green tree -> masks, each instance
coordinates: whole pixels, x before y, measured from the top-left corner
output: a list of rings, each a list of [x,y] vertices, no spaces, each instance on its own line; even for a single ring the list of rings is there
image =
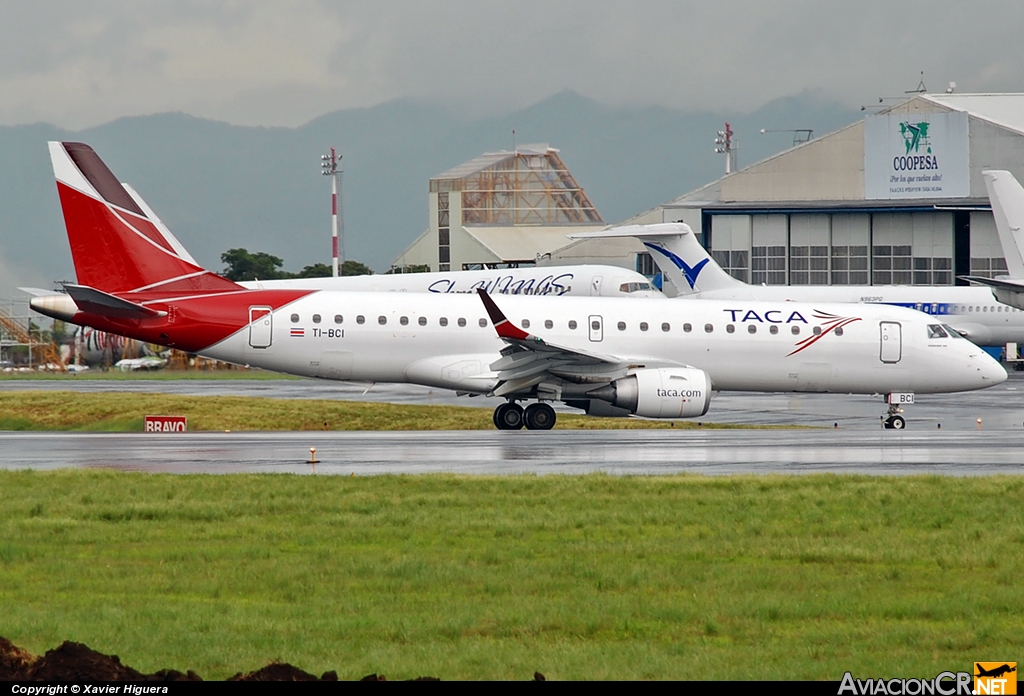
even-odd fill
[[[311,264],[306,266],[298,273],[296,277],[301,278],[310,278],[331,277],[333,274],[332,266],[322,263]]]
[[[54,342],[60,343],[67,339],[69,336],[66,323],[60,320],[54,320],[52,326],[51,333],[51,337]]]
[[[230,280],[237,281],[268,280],[292,277],[292,274],[282,271],[283,259],[264,252],[251,253],[242,247],[229,250],[221,255],[221,261],[226,265],[222,275]]]
[[[352,260],[346,260],[340,270],[340,275],[345,276],[372,275],[373,273],[369,267],[360,262]]]
[[[331,277],[333,274],[333,269],[331,265],[320,263],[305,266],[299,273],[293,276],[299,278],[310,278]],[[372,270],[365,265],[357,261],[346,260],[339,270],[341,276],[368,275],[372,275]]]
[[[385,274],[425,273],[430,272],[430,266],[426,264],[415,264],[398,267],[392,266]]]

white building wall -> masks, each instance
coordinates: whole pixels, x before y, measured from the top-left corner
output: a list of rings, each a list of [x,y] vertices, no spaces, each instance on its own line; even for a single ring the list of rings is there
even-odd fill
[[[1007,267],[996,229],[993,215],[989,212],[970,212],[971,237],[970,264],[971,275],[977,275],[983,277],[994,277],[1007,274]]]
[[[733,276],[745,282],[750,282],[751,215],[717,215],[712,218],[711,252],[717,263]]]

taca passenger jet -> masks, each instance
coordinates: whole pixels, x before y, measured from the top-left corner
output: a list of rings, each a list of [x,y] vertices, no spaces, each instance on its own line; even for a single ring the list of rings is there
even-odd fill
[[[910,308],[930,314],[956,329],[959,334],[982,346],[1002,346],[1009,342],[1024,343],[1024,312],[999,302],[988,288],[977,286],[928,286],[894,285],[857,286],[847,285],[750,285],[732,277],[704,249],[689,226],[684,223],[625,226],[598,232],[570,235],[574,238],[614,237],[635,237],[647,247],[662,273],[670,279],[680,298],[731,300],[844,302],[857,303],[881,303]]]
[[[560,401],[595,415],[631,415],[677,419],[706,414],[713,390],[788,391],[899,394],[952,392],[986,388],[1007,379],[1004,369],[981,350],[921,312],[889,306],[736,301],[673,302],[664,300],[569,297],[501,296],[500,305],[482,289],[478,294],[383,293],[244,288],[185,259],[145,214],[90,147],[77,143],[49,144],[78,282],[65,285],[66,293],[32,298],[31,307],[45,315],[222,360],[300,375],[345,380],[418,384],[507,398],[493,415],[499,429],[550,429],[556,418],[550,402]],[[902,428],[905,422],[890,399],[889,427]],[[519,402],[537,400],[524,410]]]

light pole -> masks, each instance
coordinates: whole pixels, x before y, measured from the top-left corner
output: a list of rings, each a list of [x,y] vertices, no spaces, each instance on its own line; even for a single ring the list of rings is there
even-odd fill
[[[813,137],[813,129],[766,129],[762,128],[760,131],[761,134],[785,132],[784,133],[793,133],[793,146],[807,142],[809,142]]]
[[[339,264],[343,269],[344,259],[344,237],[343,216],[340,212],[341,204],[339,197],[341,190],[339,179],[343,172],[339,167],[342,156],[336,154],[335,149],[331,146],[329,155],[322,155],[321,159],[322,175],[331,177],[332,181],[332,274],[334,278],[339,276]]]
[[[724,130],[718,130],[715,142],[715,152],[719,154],[726,154],[725,174],[731,174],[735,166],[735,153],[736,147],[733,140],[734,133],[731,128],[730,124],[726,121]]]

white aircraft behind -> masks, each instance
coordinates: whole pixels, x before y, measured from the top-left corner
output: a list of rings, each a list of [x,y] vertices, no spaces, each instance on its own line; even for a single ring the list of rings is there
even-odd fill
[[[491,294],[548,295],[664,298],[663,294],[652,286],[646,277],[634,271],[619,267],[603,265],[576,265],[570,266],[529,267],[448,272],[413,273],[250,281],[243,281],[238,284],[249,289],[303,289],[385,292],[473,293],[480,288]],[[127,183],[121,183],[124,189],[176,253],[192,264],[199,265],[136,190]]]
[[[957,330],[959,334],[982,346],[1001,346],[1011,342],[1024,344],[1024,312],[996,301],[989,289],[977,286],[847,285],[752,285],[739,281],[723,270],[701,245],[689,226],[683,223],[625,226],[598,232],[573,235],[573,238],[618,237],[635,237],[647,247],[665,277],[669,279],[681,297],[698,299],[870,303],[907,307],[930,314]]]
[[[903,428],[898,404],[912,401],[912,393],[945,393],[985,388],[1006,380],[1006,371],[982,350],[921,312],[886,305],[735,301],[671,302],[663,300],[584,297],[503,296],[496,300],[483,290],[468,294],[342,292],[300,288],[248,289],[196,265],[169,243],[90,147],[81,143],[51,143],[50,150],[77,277],[64,293],[33,298],[31,308],[45,315],[230,362],[299,375],[344,380],[417,384],[507,398],[493,413],[498,429],[550,429],[556,420],[550,402],[560,401],[594,415],[627,415],[676,419],[706,414],[713,390],[834,392],[891,395],[887,426]],[[520,401],[536,401],[523,410]]]
[[[1021,229],[1024,224],[1024,188],[1009,171],[999,170],[986,170],[982,172],[994,215],[998,235],[1007,265],[1009,277],[985,278],[973,276],[964,277],[969,281],[988,287],[999,301],[1012,306],[1020,310],[1024,309],[1024,234]]]

